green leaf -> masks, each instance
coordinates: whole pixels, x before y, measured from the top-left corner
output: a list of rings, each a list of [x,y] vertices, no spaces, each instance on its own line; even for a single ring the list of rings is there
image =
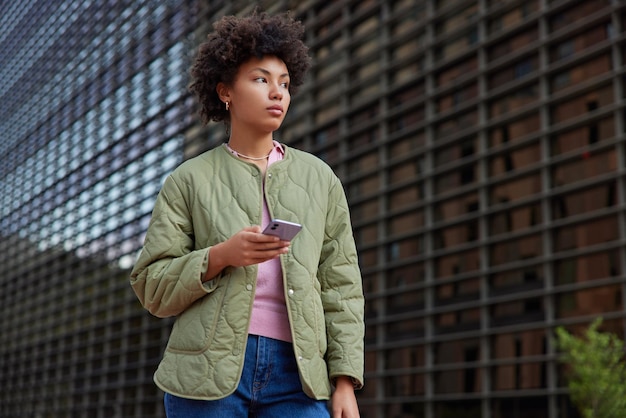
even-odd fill
[[[562,327],[556,328],[556,346],[561,352],[560,361],[567,365],[567,372],[568,386],[572,402],[584,418],[622,418],[626,409],[626,373],[624,353],[624,342],[614,334],[597,331],[602,322],[602,318],[597,318],[588,328],[581,338],[571,334]]]

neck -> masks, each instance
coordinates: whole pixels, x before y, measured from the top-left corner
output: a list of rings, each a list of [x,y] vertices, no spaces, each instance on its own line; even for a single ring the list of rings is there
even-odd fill
[[[267,153],[267,154],[260,156],[254,156],[245,154],[238,151],[230,146],[230,144],[225,144],[229,149],[230,151],[235,153],[239,158],[252,161],[256,161],[267,160],[269,157],[271,153],[271,148]]]
[[[273,132],[260,132],[247,129],[238,125],[233,125],[231,128],[231,134],[228,140],[229,146],[236,152],[252,157],[261,157],[267,155],[271,150],[273,146]]]

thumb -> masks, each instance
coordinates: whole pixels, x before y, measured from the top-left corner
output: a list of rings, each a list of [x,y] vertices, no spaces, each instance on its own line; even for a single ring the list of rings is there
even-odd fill
[[[257,225],[252,225],[254,226],[245,227],[243,230],[243,231],[256,233],[260,233],[262,232],[261,227]]]

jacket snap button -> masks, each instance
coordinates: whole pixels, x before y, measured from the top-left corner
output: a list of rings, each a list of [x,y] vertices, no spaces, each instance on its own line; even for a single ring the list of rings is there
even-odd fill
[[[294,290],[293,289],[289,289],[288,292],[288,293],[290,296],[294,294]]]
[[[270,172],[268,175],[269,178],[272,178],[272,174]]]
[[[253,286],[251,284],[247,284],[246,287],[246,288],[248,291],[252,290]]]

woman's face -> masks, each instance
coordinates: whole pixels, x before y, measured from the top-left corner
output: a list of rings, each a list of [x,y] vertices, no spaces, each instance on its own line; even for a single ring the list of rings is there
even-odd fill
[[[275,56],[265,56],[261,58],[252,58],[240,66],[234,80],[233,84],[229,87],[222,85],[218,87],[218,92],[224,101],[229,101],[231,123],[233,130],[239,127],[262,133],[273,132],[279,128],[290,105],[289,76],[287,68],[284,62]]]

